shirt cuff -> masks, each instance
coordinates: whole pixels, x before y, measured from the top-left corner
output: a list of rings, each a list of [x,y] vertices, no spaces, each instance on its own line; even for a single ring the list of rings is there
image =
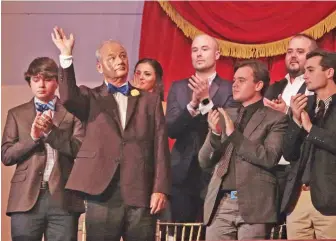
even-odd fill
[[[210,100],[208,104],[206,105],[202,105],[204,104],[200,103],[199,108],[200,113],[203,115],[207,114],[213,107],[214,105],[212,101]]]
[[[53,130],[51,130],[47,133],[43,133],[44,138],[48,137],[48,136],[51,132]]]
[[[287,106],[286,104],[286,109],[285,114],[288,114],[290,110],[290,106]]]
[[[212,133],[217,136],[221,136],[221,133],[218,133],[212,130]]]
[[[39,142],[41,140],[41,136],[40,138],[34,138],[32,135],[31,137],[34,142]]]
[[[73,56],[69,56],[61,55],[59,56],[60,62],[60,66],[64,69],[65,69],[71,66],[71,65],[73,61]]]
[[[195,110],[189,103],[187,106],[187,108],[192,117],[195,117],[200,114],[200,111],[199,110]]]

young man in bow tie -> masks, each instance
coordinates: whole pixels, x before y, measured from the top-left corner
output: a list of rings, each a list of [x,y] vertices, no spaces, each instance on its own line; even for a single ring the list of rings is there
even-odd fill
[[[126,241],[153,241],[155,234],[155,214],[159,212],[165,207],[167,196],[170,192],[170,167],[168,140],[160,96],[153,93],[141,92],[135,89],[131,90],[127,80],[129,68],[126,50],[120,43],[111,40],[103,42],[96,52],[97,63],[96,65],[98,72],[102,74],[103,82],[100,86],[92,89],[85,86],[78,87],[76,84],[72,54],[72,50],[74,46],[74,38],[72,33],[68,39],[61,28],[55,27],[52,37],[54,43],[60,51],[60,96],[66,108],[76,116],[86,123],[86,136],[67,184],[67,188],[87,194],[87,203],[86,224],[88,241],[96,241],[100,240],[119,241],[121,236]]]
[[[74,160],[84,135],[84,130],[80,121],[73,115],[66,111],[55,94],[58,84],[58,68],[55,62],[47,57],[33,59],[25,75],[25,79],[28,83],[34,95],[33,100],[9,110],[3,134],[1,155],[2,161],[5,166],[16,165],[16,169],[12,179],[7,210],[7,215],[11,216],[11,232],[13,241],[41,241],[43,235],[47,241],[77,241],[78,220],[80,213],[84,212],[84,204],[82,199],[72,191],[65,191],[65,185],[72,168]]]

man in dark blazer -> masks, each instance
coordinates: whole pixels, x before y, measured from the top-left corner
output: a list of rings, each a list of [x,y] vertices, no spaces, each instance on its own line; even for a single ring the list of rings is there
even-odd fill
[[[169,137],[176,140],[172,149],[171,155],[172,163],[172,183],[173,183],[171,200],[172,208],[172,219],[176,222],[194,222],[200,217],[203,207],[204,192],[201,199],[201,191],[205,189],[211,176],[202,171],[198,163],[198,152],[205,139],[207,131],[206,113],[214,106],[222,107],[226,107],[230,105],[232,101],[232,84],[228,81],[221,78],[216,72],[216,62],[220,56],[218,45],[215,39],[207,35],[200,35],[193,40],[191,51],[192,64],[195,69],[195,75],[189,78],[179,81],[173,83],[168,95],[166,119],[168,128],[168,133]]]
[[[285,63],[287,74],[284,79],[276,82],[268,87],[264,97],[264,104],[269,107],[284,113],[288,113],[290,102],[290,97],[299,93],[310,95],[314,94],[307,90],[303,77],[304,69],[304,65],[306,61],[306,54],[311,51],[317,48],[316,40],[305,34],[298,34],[293,36],[288,45],[285,59]],[[288,160],[287,162],[282,156],[278,164],[274,169],[279,185],[279,203],[281,203],[283,193],[286,185],[286,181],[290,166]],[[281,216],[278,223],[283,223],[285,220],[285,216]]]
[[[336,196],[335,192],[336,188],[336,139],[335,134],[336,130],[335,126],[336,112],[336,54],[320,50],[316,50],[307,54],[307,58],[304,77],[308,90],[313,91],[316,95],[308,97],[299,93],[291,98],[292,117],[284,140],[283,154],[286,160],[290,161],[292,167],[288,177],[283,199],[281,207],[281,211],[287,213],[287,234],[289,239],[336,239]]]
[[[50,241],[77,241],[78,221],[80,213],[84,212],[84,202],[75,192],[65,190],[65,185],[74,163],[74,159],[84,136],[84,130],[80,121],[66,110],[55,95],[55,91],[58,85],[58,66],[51,58],[41,57],[32,61],[24,76],[35,96],[31,101],[9,110],[3,134],[1,150],[1,159],[5,166],[16,165],[16,169],[12,178],[7,209],[7,215],[11,216],[11,232],[13,241],[41,241],[43,236]]]
[[[206,240],[247,239],[266,239],[273,224],[277,221],[276,184],[276,178],[271,171],[280,159],[283,137],[287,127],[287,116],[280,112],[271,109],[263,105],[263,94],[269,83],[269,74],[265,65],[255,60],[247,60],[238,64],[235,69],[233,88],[233,99],[243,104],[239,109],[235,108],[214,110],[209,113],[208,120],[210,129],[206,140],[199,153],[199,161],[202,168],[208,168],[215,167],[208,189],[204,206],[204,222],[207,226],[206,235]]]
[[[77,160],[68,181],[66,188],[79,191],[87,194],[87,203],[86,224],[88,241],[106,240],[113,241],[119,241],[122,236],[124,240],[149,241],[154,240],[155,232],[155,214],[163,209],[170,191],[170,165],[168,140],[160,96],[152,93],[142,92],[135,89],[131,89],[127,81],[129,65],[126,51],[122,45],[114,41],[105,41],[96,52],[98,72],[104,76],[104,84],[92,89],[85,86],[77,87],[76,83],[72,58],[72,51],[74,44],[74,37],[67,38],[62,29],[54,27],[53,41],[61,52],[60,87],[60,95],[65,107],[86,124],[86,134],[81,148],[77,156]]]

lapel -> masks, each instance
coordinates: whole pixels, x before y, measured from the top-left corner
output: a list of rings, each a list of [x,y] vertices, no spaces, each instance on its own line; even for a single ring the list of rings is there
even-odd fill
[[[36,116],[36,110],[34,100],[34,98],[32,98],[31,101],[28,102],[25,109],[22,112],[21,118],[26,120],[25,121],[24,123],[28,124],[27,125],[25,129],[27,129],[27,133],[28,131],[29,135],[31,130],[32,124]]]
[[[259,108],[252,116],[250,120],[244,130],[244,136],[247,138],[249,138],[252,133],[262,122],[266,115],[266,109],[264,106],[263,108]]]
[[[60,102],[59,98],[57,96],[56,102],[54,115],[52,120],[54,125],[58,127],[59,127],[62,122],[64,119],[67,112],[66,110]]]
[[[128,124],[132,116],[136,109],[136,108],[139,98],[140,95],[136,96],[132,96],[130,95],[128,96],[127,109],[126,116],[125,127],[124,129],[126,130]]]
[[[266,98],[270,100],[278,98],[278,95],[283,93],[283,91],[285,88],[288,82],[289,81],[285,78],[281,80],[277,82],[276,82],[269,86],[264,96]]]
[[[315,115],[315,110],[317,97],[315,93],[313,96],[309,96],[308,99],[308,101],[306,109],[310,118],[310,119],[312,122]]]
[[[97,102],[98,100],[98,105],[102,112],[107,113],[119,128],[121,134],[123,130],[121,123],[119,114],[118,105],[113,95],[111,94],[109,94],[107,87],[105,83],[103,83],[99,88],[98,93],[99,91],[99,96]]]
[[[276,89],[277,89],[276,92],[276,99],[280,93],[281,94],[282,94],[285,88],[288,83],[288,81],[285,77],[284,79],[278,82],[277,85],[278,85]]]
[[[306,85],[304,82],[298,91],[298,93],[305,94],[306,89]]]
[[[214,97],[216,94],[218,90],[220,85],[220,81],[221,81],[219,78],[218,73],[215,78],[212,82],[210,87],[209,92],[210,99],[214,99]]]

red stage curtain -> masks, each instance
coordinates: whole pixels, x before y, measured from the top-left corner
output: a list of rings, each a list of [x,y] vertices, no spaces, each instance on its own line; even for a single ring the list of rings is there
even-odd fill
[[[198,29],[211,35],[216,38],[229,40],[233,42],[250,44],[257,43],[266,43],[283,39],[308,29],[321,21],[335,11],[336,7],[336,2],[254,2],[222,2],[218,1],[214,2],[204,1],[169,1],[170,5],[186,20]]]
[[[157,59],[162,65],[164,72],[165,98],[173,81],[178,80],[191,76],[194,72],[191,64],[190,51],[191,42],[166,14],[161,7],[158,2],[145,2],[142,23],[139,58],[148,57]],[[288,2],[278,3],[270,2],[264,3],[256,2],[246,3],[247,5],[243,8],[230,11],[240,14],[231,14],[231,20],[225,20],[223,25],[220,21],[216,24],[224,26],[220,29],[205,29],[207,33],[214,33],[216,30],[216,36],[219,36],[219,32],[226,28],[227,30],[232,32],[231,39],[238,40],[237,37],[243,33],[241,29],[237,29],[237,34],[234,26],[227,24],[227,21],[235,22],[237,26],[244,26],[247,18],[250,17],[256,18],[257,12],[263,12],[263,9],[272,9],[269,16],[265,14],[264,24],[262,24],[262,19],[259,17],[258,26],[252,27],[249,25],[251,29],[264,29],[264,26],[269,26],[269,17],[273,20],[277,18],[283,22],[284,26],[277,24],[273,26],[280,26],[279,29],[275,28],[273,33],[279,32],[276,38],[280,38],[284,36],[284,29],[290,31],[291,27],[290,23],[286,19],[289,13],[293,13],[291,24],[297,27],[297,31],[305,26],[303,22],[311,24],[312,21],[317,19],[317,14],[327,14],[327,9],[322,10],[320,3],[316,2],[307,3],[303,2],[294,3]],[[286,73],[284,62],[284,54],[279,56],[263,58],[261,59],[267,63],[270,71],[272,82],[282,79]],[[222,56],[218,62],[217,70],[220,76],[228,80],[232,80],[233,72],[233,66],[237,59],[230,57],[224,57]],[[328,50],[336,51],[336,30],[334,29],[319,40],[320,46]],[[169,2],[176,7],[178,3],[182,5],[189,4],[193,6],[203,6],[203,10],[209,15],[214,12],[214,7],[208,9],[208,2]],[[257,36],[250,32],[240,42],[242,43],[247,40],[251,41],[258,42]],[[296,6],[295,11],[289,7],[285,9],[286,15],[280,12],[275,17],[278,6]],[[237,3],[227,3],[227,9],[221,9],[221,11],[230,12],[229,5],[236,6]],[[203,18],[199,18],[204,28],[208,23]],[[221,16],[214,15],[213,19],[225,19],[225,15]],[[201,14],[201,8],[197,7],[192,9],[198,13]],[[285,33],[288,37],[298,32]],[[302,7],[301,11],[297,11],[300,4]],[[324,4],[326,4],[335,5],[335,3],[329,2]],[[266,40],[266,33],[261,39]],[[258,32],[262,34],[263,30]],[[241,11],[245,11],[243,15]],[[253,6],[259,6],[258,8]]]

